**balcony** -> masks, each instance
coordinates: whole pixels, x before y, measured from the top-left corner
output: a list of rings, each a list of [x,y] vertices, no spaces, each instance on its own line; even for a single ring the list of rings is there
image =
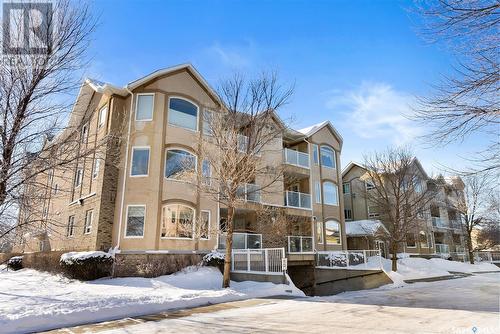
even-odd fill
[[[262,249],[262,234],[242,233],[238,233],[234,232],[233,235],[233,240],[232,249]],[[218,249],[226,249],[226,235],[218,235]]]
[[[434,227],[441,228],[446,228],[448,227],[445,222],[444,220],[439,217],[431,217],[432,222],[432,226]]]
[[[462,225],[460,220],[456,219],[452,220],[450,220],[450,225],[453,229],[460,230],[462,229]]]
[[[290,191],[286,191],[285,194],[285,206],[287,207],[303,209],[311,209],[311,195],[309,194],[297,192]]]
[[[238,187],[237,194],[238,198],[242,199],[248,202],[252,202],[259,203],[261,202],[261,197],[260,188],[258,185],[254,184],[245,184]]]
[[[310,154],[286,148],[284,150],[284,162],[287,164],[296,166],[309,169],[310,167],[309,155]]]
[[[441,254],[449,254],[449,245],[445,244],[435,244],[435,247],[436,253]]]
[[[314,253],[313,244],[313,237],[299,236],[288,236],[288,253],[293,254],[312,254]]]

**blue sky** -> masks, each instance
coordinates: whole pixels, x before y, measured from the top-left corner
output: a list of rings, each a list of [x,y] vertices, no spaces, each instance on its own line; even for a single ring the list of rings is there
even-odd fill
[[[429,85],[439,79],[441,74],[449,72],[453,59],[442,47],[424,43],[418,35],[418,22],[410,11],[413,3],[401,1],[143,1],[118,1],[104,0],[94,3],[95,10],[101,15],[101,21],[89,52],[93,59],[88,76],[119,85],[123,85],[155,70],[190,61],[212,85],[236,71],[250,75],[263,70],[277,70],[282,81],[295,83],[295,92],[291,102],[280,112],[284,119],[293,118],[292,126],[299,129],[329,119],[345,139],[341,158],[343,167],[351,160],[362,161],[363,154],[398,144],[410,144],[429,173],[439,172],[440,164],[456,168],[466,167],[469,163],[462,158],[477,150],[482,141],[479,135],[464,142],[430,149],[419,138],[426,130],[403,116],[411,113],[409,106],[414,102],[415,96],[429,93]]]

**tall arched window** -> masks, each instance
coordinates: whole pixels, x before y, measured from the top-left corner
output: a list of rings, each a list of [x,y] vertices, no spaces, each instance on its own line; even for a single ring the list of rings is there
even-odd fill
[[[341,234],[340,225],[338,221],[333,220],[329,220],[325,222],[325,227],[326,243],[329,244],[341,244]]]
[[[336,165],[335,152],[331,147],[327,146],[322,146],[320,147],[321,165],[325,167],[336,168]]]
[[[323,182],[323,190],[324,204],[331,205],[338,205],[338,189],[337,185],[332,182],[326,181],[327,182]]]
[[[194,177],[193,173],[196,168],[196,157],[192,154],[186,151],[178,149],[171,149],[167,151],[166,156],[165,173],[165,177],[169,178],[178,179],[190,179]]]
[[[193,239],[194,224],[195,210],[188,206],[180,204],[171,204],[163,206],[162,213],[161,236],[163,238],[186,238]]]
[[[198,107],[194,104],[184,99],[178,98],[171,98],[169,101],[169,109],[168,120],[169,124],[196,131],[198,123]]]

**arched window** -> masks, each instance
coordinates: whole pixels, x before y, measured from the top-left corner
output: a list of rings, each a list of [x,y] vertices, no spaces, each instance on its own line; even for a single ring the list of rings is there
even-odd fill
[[[341,243],[341,234],[340,225],[338,221],[333,220],[329,220],[325,222],[325,226],[326,242],[328,244],[335,244],[340,245]]]
[[[192,175],[196,168],[196,157],[192,154],[186,151],[178,149],[171,149],[167,151],[166,156],[165,173],[165,177],[169,178],[178,179],[191,179],[195,176]]]
[[[195,210],[188,206],[180,204],[171,204],[163,206],[162,212],[161,237],[164,238],[186,238],[193,239],[194,224]]]
[[[420,247],[423,248],[427,248],[428,246],[428,237],[426,232],[424,231],[420,231],[419,234],[419,239]]]
[[[171,98],[169,101],[169,111],[168,120],[169,124],[196,131],[198,123],[198,107],[194,104],[186,100],[178,98]]]
[[[323,190],[324,204],[331,205],[338,205],[338,189],[337,185],[332,182],[327,181],[323,183]]]
[[[335,152],[331,147],[327,146],[322,146],[320,147],[321,165],[325,167],[336,168],[336,165]]]

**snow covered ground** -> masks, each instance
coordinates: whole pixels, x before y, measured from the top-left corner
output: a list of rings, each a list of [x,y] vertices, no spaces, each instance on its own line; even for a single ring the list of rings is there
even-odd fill
[[[28,269],[24,269],[14,272],[0,269],[0,333],[15,333],[37,331],[86,323],[154,313],[176,308],[183,308],[215,303],[259,297],[282,295],[304,296],[302,292],[293,286],[251,282],[232,282],[230,289],[221,289],[222,275],[217,269],[210,267],[190,267],[183,271],[172,275],[153,278],[127,278],[103,279],[87,282],[72,280],[59,276]]]

